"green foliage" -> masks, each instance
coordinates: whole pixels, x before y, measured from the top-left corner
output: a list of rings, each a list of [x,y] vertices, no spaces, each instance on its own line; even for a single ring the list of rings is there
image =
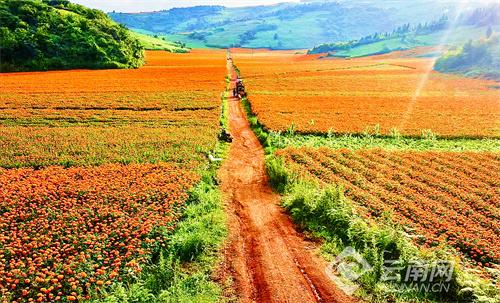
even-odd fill
[[[260,32],[271,31],[275,31],[278,27],[277,25],[273,24],[267,24],[263,23],[265,24],[259,24],[254,28],[247,31],[239,35],[239,46],[244,45],[251,41],[255,39],[257,34]]]
[[[284,159],[270,155],[266,157],[266,169],[269,179],[270,185],[279,193],[284,193],[287,185],[293,182],[296,178],[296,176],[287,170],[285,166]]]
[[[500,81],[500,58],[498,57],[500,53],[500,46],[499,42],[500,36],[496,34],[491,33],[489,38],[473,42],[472,39],[459,49],[450,51],[437,60],[434,69],[443,72],[462,74],[467,76],[482,77],[495,80]]]
[[[220,206],[221,197],[213,182],[208,183],[204,181],[191,192],[191,196],[189,202],[189,208],[185,211],[183,220],[178,226],[176,232],[173,236],[170,249],[174,255],[178,257],[181,262],[192,261],[196,260],[202,255],[208,251],[215,249],[219,243],[220,239],[224,237],[225,232],[224,221],[224,215]]]
[[[107,15],[100,11],[89,9],[77,4],[73,4],[66,0],[1,0],[0,5],[0,59],[2,71],[40,70],[82,68],[136,68],[143,64],[143,48],[139,41],[131,36],[126,28],[113,22]]]

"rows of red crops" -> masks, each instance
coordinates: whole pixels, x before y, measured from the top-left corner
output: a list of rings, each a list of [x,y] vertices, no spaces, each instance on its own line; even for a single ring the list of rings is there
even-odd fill
[[[9,73],[0,74],[0,166],[5,167],[61,165],[99,165],[103,163],[143,163],[163,161],[195,162],[205,158],[207,153],[213,149],[217,140],[220,114],[220,94],[224,87],[224,78],[227,73],[224,51],[200,51],[183,54],[175,54],[162,51],[151,51],[146,54],[147,65],[139,69],[119,70],[81,70]]]
[[[243,50],[235,50],[233,56],[235,63],[241,71],[248,89],[253,109],[263,124],[271,130],[284,131],[293,125],[296,131],[307,133],[325,133],[331,131],[339,133],[362,133],[367,129],[378,125],[382,134],[389,134],[393,128],[406,135],[419,136],[426,130],[431,130],[438,135],[448,137],[498,137],[498,118],[500,93],[495,87],[495,82],[448,75],[432,71],[433,60],[426,58],[413,58],[390,56],[377,56],[347,60],[339,59],[331,60],[318,60],[318,55],[306,55],[293,52],[273,51],[252,52]]]
[[[289,165],[298,172],[326,183],[341,184],[345,189],[346,195],[353,200],[365,216],[376,220],[384,214],[392,214],[392,219],[406,228],[419,244],[430,247],[445,243],[453,247],[471,263],[480,267],[497,267],[500,260],[500,209],[500,185],[500,155],[492,153],[413,152],[409,151],[394,152],[379,150],[363,150],[359,151],[303,148],[289,148],[276,152],[281,156],[285,157]]]
[[[70,168],[50,167],[42,170],[24,169],[0,170],[0,294],[4,302],[28,301],[45,302],[57,300],[68,301],[88,299],[100,289],[114,281],[121,280],[139,272],[141,264],[150,259],[152,254],[168,242],[167,233],[174,228],[187,196],[186,192],[199,178],[193,173],[163,164],[159,165],[107,165],[96,168]]]
[[[206,154],[213,149],[217,141],[220,112],[220,97],[226,72],[224,51],[194,51],[188,54],[172,54],[165,52],[147,52],[147,66],[136,70],[83,70],[0,74],[0,167],[33,167],[37,168],[0,169],[0,302],[21,302],[84,301],[92,298],[108,285],[116,281],[128,281],[139,274],[144,265],[164,246],[182,211],[189,190],[200,177],[193,172],[206,162]],[[170,164],[149,164],[115,165],[109,163],[166,163]],[[51,165],[74,166],[68,169]]]

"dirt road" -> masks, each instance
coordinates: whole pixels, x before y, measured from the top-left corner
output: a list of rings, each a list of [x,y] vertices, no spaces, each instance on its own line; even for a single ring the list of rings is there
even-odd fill
[[[238,99],[230,98],[229,103],[230,128],[233,140],[228,157],[220,171],[222,186],[225,195],[230,231],[229,243],[225,252],[224,273],[233,278],[235,287],[234,292],[242,302],[350,302],[354,301],[338,289],[325,273],[326,263],[312,252],[314,245],[306,240],[296,231],[292,222],[279,205],[279,196],[273,192],[268,183],[264,165],[264,152],[258,140],[250,128],[244,112]],[[232,85],[234,86],[235,75],[231,62],[227,62],[233,76]]]

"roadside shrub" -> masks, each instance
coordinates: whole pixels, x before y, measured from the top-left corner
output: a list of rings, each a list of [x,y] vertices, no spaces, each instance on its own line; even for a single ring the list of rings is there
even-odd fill
[[[288,171],[285,166],[284,159],[282,158],[271,156],[266,157],[266,168],[270,183],[273,188],[279,193],[284,193],[288,185],[293,182],[295,178],[293,174]]]

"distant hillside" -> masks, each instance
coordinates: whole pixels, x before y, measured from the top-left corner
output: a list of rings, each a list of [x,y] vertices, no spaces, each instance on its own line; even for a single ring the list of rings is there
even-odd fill
[[[147,50],[162,50],[174,53],[186,53],[190,51],[190,49],[186,47],[184,43],[177,42],[173,42],[169,41],[163,37],[161,38],[157,36],[138,32],[131,31],[132,36],[139,40],[143,47]]]
[[[9,71],[40,70],[82,68],[135,68],[143,64],[143,47],[137,39],[131,36],[127,29],[111,20],[105,13],[72,3],[66,0],[0,0],[0,71]]]
[[[456,49],[450,50],[437,60],[434,69],[443,72],[460,74],[471,77],[480,77],[500,81],[500,35],[491,31],[488,38],[475,41],[470,41],[461,47]]]
[[[391,31],[396,27],[409,22],[413,24],[423,23],[438,19],[446,12],[453,12],[457,6],[456,1],[411,0],[352,0],[350,1],[319,1],[300,3],[285,3],[277,5],[236,8],[228,8],[220,6],[202,6],[187,8],[179,8],[157,12],[132,14],[128,13],[110,13],[111,18],[134,29],[138,29],[163,36],[173,41],[181,41],[192,47],[225,47],[234,46],[258,48],[289,49],[299,49],[310,48],[321,43],[353,40],[377,32]]]
[[[451,23],[445,15],[435,21],[422,23],[413,26],[408,23],[401,26],[389,32],[378,32],[358,39],[345,42],[338,42],[318,45],[310,50],[309,53],[329,53],[330,57],[352,58],[386,53],[401,50],[406,50],[421,46],[435,46],[443,43],[449,46],[460,46],[469,40],[484,36],[489,27],[497,31],[500,29],[500,4],[485,6],[464,13],[459,17],[458,21],[453,23],[453,28]]]

